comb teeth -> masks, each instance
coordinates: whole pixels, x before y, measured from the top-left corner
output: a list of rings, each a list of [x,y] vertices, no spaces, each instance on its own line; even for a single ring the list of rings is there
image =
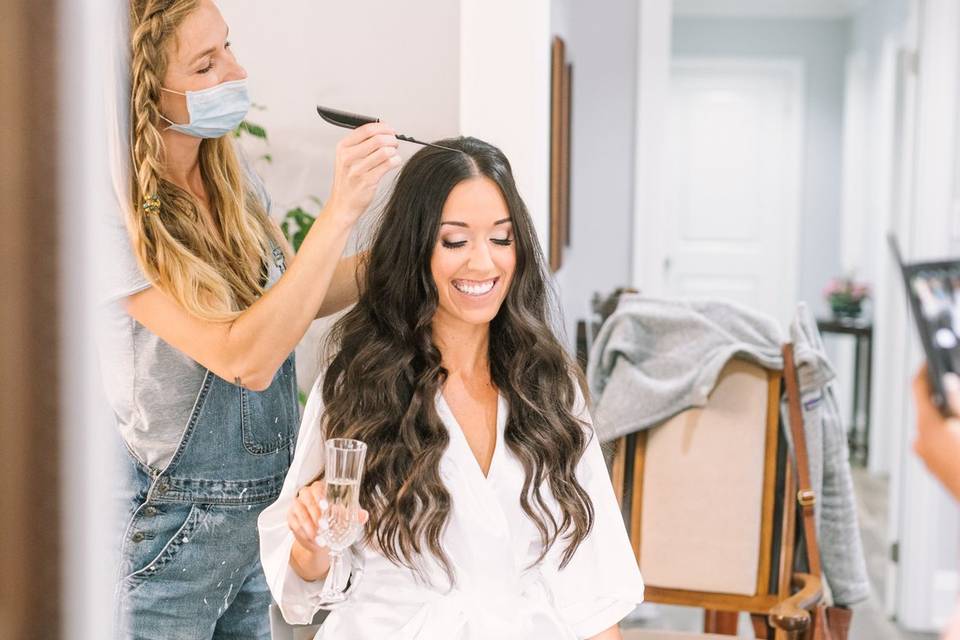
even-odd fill
[[[442,149],[450,151],[459,152],[459,150],[444,146],[426,142],[420,141],[411,137],[400,134],[396,134],[397,139],[425,146]]]

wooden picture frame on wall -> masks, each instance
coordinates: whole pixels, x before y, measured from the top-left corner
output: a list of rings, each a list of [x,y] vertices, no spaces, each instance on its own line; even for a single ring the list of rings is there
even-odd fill
[[[551,271],[556,272],[561,268],[564,248],[570,246],[570,152],[572,77],[572,65],[566,61],[566,48],[564,40],[558,36],[553,38],[551,57],[551,131],[550,154],[550,232],[549,255]]]
[[[562,89],[562,125],[563,139],[562,158],[563,170],[561,176],[561,194],[562,198],[561,207],[563,230],[563,247],[571,247],[571,222],[570,209],[571,195],[570,180],[571,176],[572,116],[572,63],[566,63],[564,71]]]

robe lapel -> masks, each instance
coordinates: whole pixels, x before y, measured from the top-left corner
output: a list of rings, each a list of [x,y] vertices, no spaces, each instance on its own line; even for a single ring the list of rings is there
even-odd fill
[[[503,396],[498,396],[497,431],[497,440],[487,476],[484,476],[463,431],[442,395],[438,393],[436,401],[437,414],[447,428],[450,438],[450,444],[441,461],[441,471],[446,470],[445,480],[458,510],[476,526],[480,526],[497,536],[509,536],[509,529],[506,515],[498,499],[495,487],[500,458],[504,455],[503,437],[506,420],[507,405]]]

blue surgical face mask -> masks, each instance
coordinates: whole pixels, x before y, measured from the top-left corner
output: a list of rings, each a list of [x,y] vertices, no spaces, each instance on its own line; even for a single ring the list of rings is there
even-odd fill
[[[161,115],[163,119],[170,123],[170,129],[199,138],[219,138],[233,131],[245,118],[251,106],[246,79],[225,82],[204,90],[180,92],[164,88],[161,90],[185,96],[189,118],[189,124],[178,124]]]

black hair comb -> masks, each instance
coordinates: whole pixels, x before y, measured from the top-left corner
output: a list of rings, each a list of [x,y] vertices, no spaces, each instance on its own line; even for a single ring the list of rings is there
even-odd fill
[[[366,124],[380,121],[379,118],[375,118],[324,107],[316,106],[317,112],[323,120],[336,126],[349,129],[355,129]],[[411,137],[400,134],[396,134],[397,139],[417,144],[453,151],[460,151],[455,149],[417,140]]]

